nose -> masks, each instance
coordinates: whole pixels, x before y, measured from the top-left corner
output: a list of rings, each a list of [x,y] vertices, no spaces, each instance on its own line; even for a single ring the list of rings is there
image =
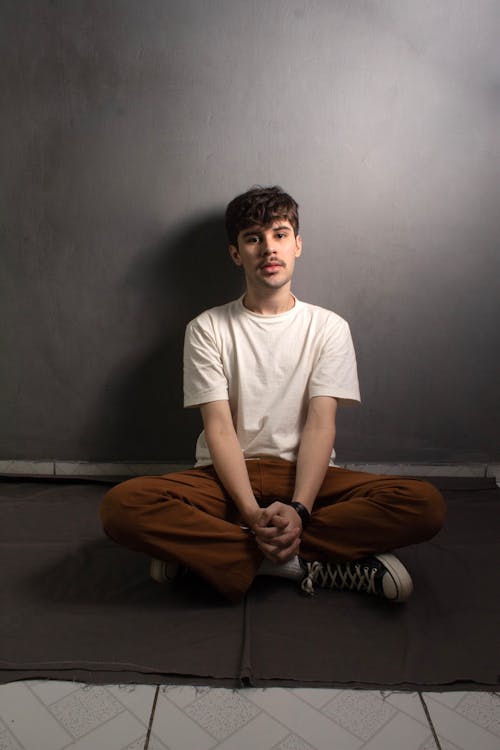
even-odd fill
[[[262,241],[261,250],[264,255],[268,255],[275,254],[276,250],[274,246],[274,239],[272,235],[265,234]]]

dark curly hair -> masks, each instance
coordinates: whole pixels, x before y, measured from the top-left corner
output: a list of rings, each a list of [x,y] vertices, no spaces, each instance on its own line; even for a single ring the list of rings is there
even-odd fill
[[[229,243],[236,246],[239,232],[253,225],[267,226],[277,219],[288,220],[297,236],[299,227],[298,204],[292,197],[283,191],[281,187],[277,186],[268,187],[254,186],[246,192],[234,198],[226,207],[225,222]]]

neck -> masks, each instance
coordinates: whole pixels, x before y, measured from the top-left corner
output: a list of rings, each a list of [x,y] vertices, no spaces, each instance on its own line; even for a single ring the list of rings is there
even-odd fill
[[[263,315],[277,315],[288,311],[295,306],[295,299],[289,289],[283,290],[279,290],[280,294],[275,294],[271,297],[260,297],[248,290],[243,299],[243,303],[246,308],[252,312]]]

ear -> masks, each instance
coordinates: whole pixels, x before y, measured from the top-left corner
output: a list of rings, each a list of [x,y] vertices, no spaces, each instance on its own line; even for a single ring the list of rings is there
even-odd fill
[[[296,241],[296,247],[295,256],[296,258],[300,257],[300,256],[302,252],[302,239],[300,235],[297,235],[295,239]]]
[[[231,244],[230,246],[229,244],[229,252],[230,256],[235,264],[235,265],[240,266],[242,265],[241,257],[240,257],[238,249],[236,246]]]

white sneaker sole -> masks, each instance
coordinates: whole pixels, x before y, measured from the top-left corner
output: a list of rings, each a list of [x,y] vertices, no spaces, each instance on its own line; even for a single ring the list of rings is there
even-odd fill
[[[180,567],[178,563],[173,561],[167,561],[156,559],[152,559],[150,566],[150,575],[152,579],[159,583],[163,584],[172,582],[176,578]]]
[[[385,597],[391,601],[398,602],[404,602],[408,600],[413,591],[413,582],[406,568],[397,557],[389,553],[384,554],[375,554],[374,557],[378,559],[385,567],[390,575],[388,581],[384,575],[383,588]]]

